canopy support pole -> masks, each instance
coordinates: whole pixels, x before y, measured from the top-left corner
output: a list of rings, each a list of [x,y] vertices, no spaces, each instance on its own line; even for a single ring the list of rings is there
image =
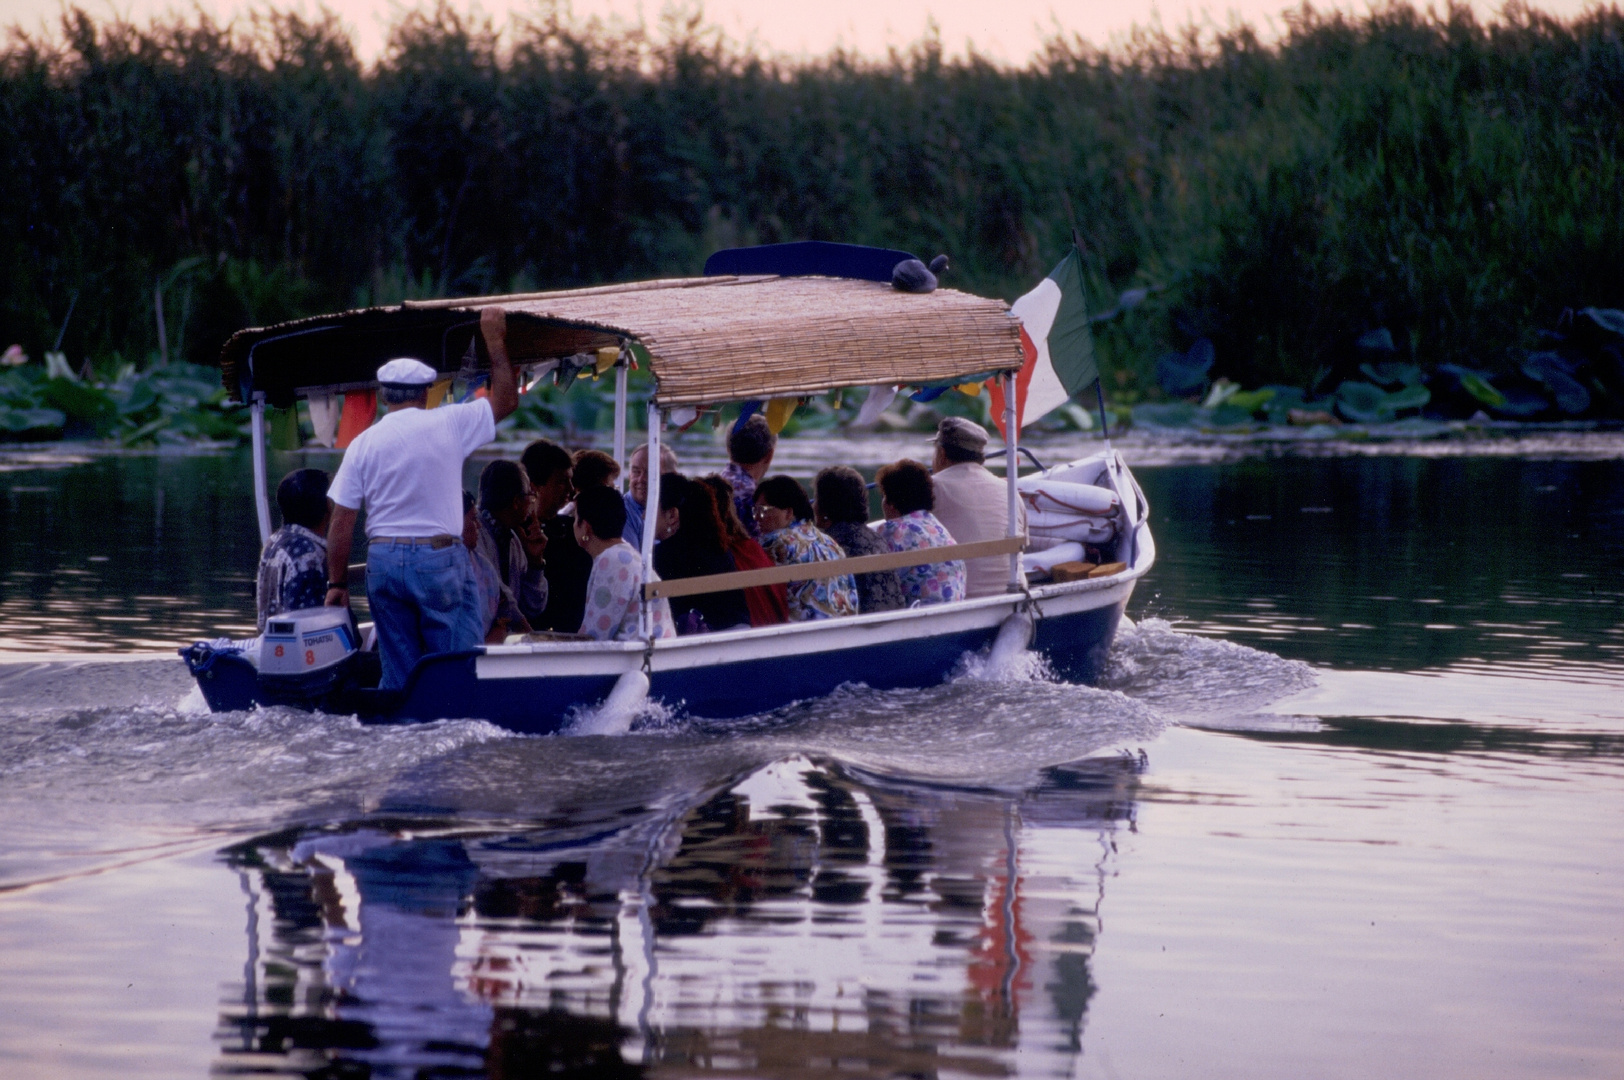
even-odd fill
[[[268,542],[271,532],[271,520],[267,486],[266,441],[264,413],[265,401],[263,393],[255,393],[250,407],[253,485],[257,519],[262,548]]]
[[[626,482],[627,401],[628,369],[623,356],[615,368],[614,446],[614,460],[621,471],[615,482],[616,490],[623,490]]]
[[[1006,449],[1005,458],[1007,497],[1007,522],[1006,537],[1017,537],[1019,533],[1018,509],[1019,503],[1017,484],[1019,470],[1018,443],[1019,436],[1016,403],[1016,381],[1014,373],[1007,373],[1003,376],[1004,412],[1004,428],[1006,435]],[[1021,566],[1021,554],[1017,551],[1010,553],[1008,590],[1012,592],[1025,592],[1025,582]]]
[[[647,501],[645,505],[641,541],[643,580],[645,585],[653,579],[653,554],[659,509],[661,468],[660,440],[663,417],[657,403],[652,400],[648,404],[647,479]],[[641,605],[640,628],[642,637],[646,639],[652,636],[652,602],[644,589]]]

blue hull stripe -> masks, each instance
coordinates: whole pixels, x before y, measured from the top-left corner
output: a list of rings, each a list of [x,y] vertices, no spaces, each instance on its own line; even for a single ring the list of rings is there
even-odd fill
[[[937,685],[953,671],[964,654],[986,648],[996,637],[997,627],[807,655],[782,655],[652,674],[650,696],[693,716],[724,719],[756,714],[799,700],[824,696],[845,683],[861,683],[878,690]],[[346,700],[316,704],[359,713],[369,722],[394,722],[476,717],[520,733],[543,734],[559,731],[575,705],[600,703],[615,685],[614,675],[553,676],[480,680],[476,675],[475,652],[426,657],[411,675],[404,700],[363,691]],[[1068,681],[1093,682],[1101,673],[1126,600],[1111,606],[1038,620],[1033,647],[1044,654],[1055,673]],[[221,656],[198,681],[206,700],[215,711],[239,710],[271,702],[263,696],[253,664],[236,656]]]

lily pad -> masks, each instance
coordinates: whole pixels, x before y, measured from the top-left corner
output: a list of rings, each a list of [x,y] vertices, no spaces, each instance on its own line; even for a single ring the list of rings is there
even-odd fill
[[[1255,412],[1265,407],[1276,397],[1277,392],[1274,387],[1264,387],[1256,390],[1236,392],[1228,396],[1225,403],[1229,406]]]
[[[1378,423],[1392,420],[1395,415],[1384,406],[1388,395],[1378,387],[1368,383],[1347,381],[1339,385],[1335,394],[1335,411],[1346,420],[1364,423]]]
[[[148,409],[158,401],[158,394],[149,380],[139,379],[126,387],[114,391],[118,413],[123,416],[130,416]]]
[[[1422,370],[1417,365],[1396,361],[1383,361],[1376,363],[1362,363],[1359,370],[1373,383],[1389,390],[1399,387],[1419,386],[1423,380]]]
[[[65,425],[67,417],[60,410],[49,408],[10,408],[0,407],[0,429],[10,434],[18,434],[33,432],[58,431]]]
[[[1577,378],[1578,365],[1555,352],[1538,352],[1530,355],[1523,363],[1522,372],[1530,378],[1543,384],[1562,412],[1568,415],[1578,415],[1588,410],[1592,400],[1590,392]]]
[[[1142,404],[1134,406],[1132,412],[1133,421],[1137,425],[1160,427],[1188,427],[1196,421],[1200,412],[1194,404],[1189,402],[1172,402]]]
[[[1431,402],[1431,393],[1426,387],[1418,385],[1406,385],[1405,387],[1387,394],[1384,403],[1386,408],[1394,412],[1399,412],[1410,409],[1420,409]]]
[[[1550,402],[1541,395],[1531,390],[1520,387],[1510,387],[1502,391],[1503,403],[1493,409],[1499,415],[1519,419],[1524,419],[1538,415],[1550,409]]]
[[[1392,353],[1397,351],[1391,332],[1385,326],[1362,333],[1356,342],[1356,347],[1362,351]]]
[[[1578,314],[1577,319],[1588,321],[1597,329],[1618,339],[1624,339],[1624,310],[1589,307],[1581,310]]]
[[[106,392],[83,383],[63,378],[53,378],[44,383],[40,396],[45,405],[61,411],[68,419],[88,424],[100,434],[108,434],[116,425],[117,409],[113,400]]]
[[[1211,410],[1207,423],[1217,427],[1229,427],[1241,425],[1249,425],[1253,423],[1252,410],[1236,406],[1230,403],[1226,402]]]
[[[1439,371],[1453,376],[1459,383],[1463,390],[1481,404],[1495,409],[1502,408],[1506,403],[1506,397],[1489,382],[1486,375],[1455,364],[1440,364]]]

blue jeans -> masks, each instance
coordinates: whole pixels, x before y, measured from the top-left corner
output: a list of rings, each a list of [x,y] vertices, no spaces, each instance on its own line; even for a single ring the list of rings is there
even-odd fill
[[[425,654],[457,651],[474,648],[482,642],[480,624],[480,598],[468,552],[460,539],[438,550],[425,543],[409,544],[379,540],[370,545],[367,560],[367,590],[377,635],[382,670],[381,689],[399,689],[417,662]]]

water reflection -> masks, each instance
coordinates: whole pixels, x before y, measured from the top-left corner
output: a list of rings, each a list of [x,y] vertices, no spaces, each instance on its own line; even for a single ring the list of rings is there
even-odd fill
[[[712,1074],[787,1077],[823,1069],[863,1076],[962,1074],[996,1077],[1034,1068],[1064,1071],[1077,1053],[1094,987],[1090,966],[1116,830],[1132,826],[1142,758],[1115,754],[1045,770],[1037,784],[1012,792],[921,786],[795,755],[713,784],[684,802],[640,807],[573,832],[531,825],[475,829],[463,821],[383,820],[265,837],[226,852],[248,895],[248,955],[240,997],[221,1014],[219,1072],[349,1076]]]
[[[1347,459],[1247,461],[1218,469],[1179,466],[1138,472],[1152,508],[1160,559],[1135,597],[1134,610],[1167,615],[1184,631],[1222,636],[1285,656],[1333,666],[1405,670],[1516,665],[1519,676],[1549,673],[1565,679],[1575,663],[1617,668],[1624,664],[1624,634],[1616,615],[1624,596],[1624,472],[1613,462],[1476,459]]]

